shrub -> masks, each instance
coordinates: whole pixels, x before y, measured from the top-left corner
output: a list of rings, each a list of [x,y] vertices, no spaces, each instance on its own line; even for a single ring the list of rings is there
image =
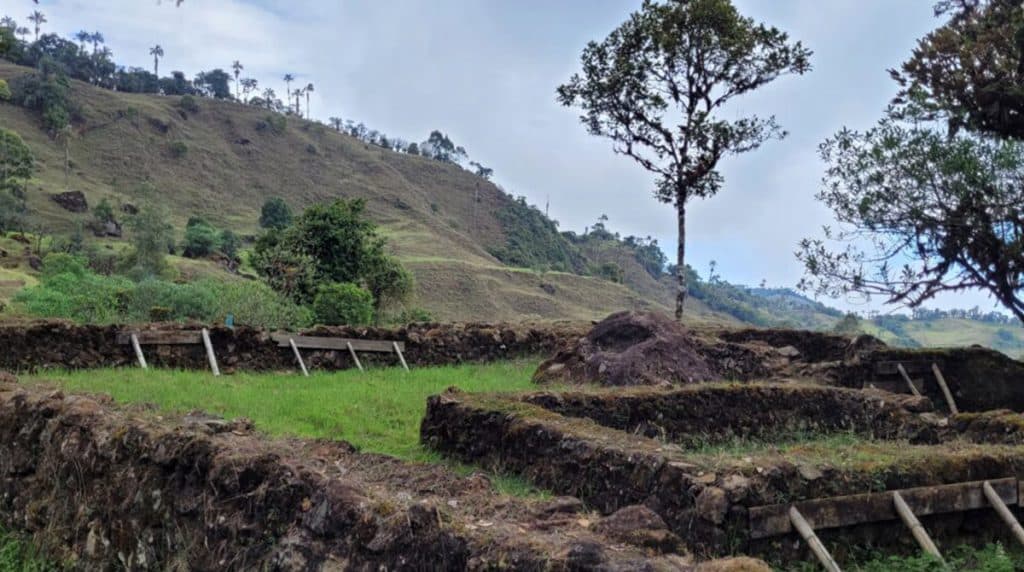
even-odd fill
[[[234,232],[228,229],[226,229],[221,232],[219,237],[220,251],[231,260],[238,260],[238,249],[240,245],[240,240]]]
[[[281,230],[287,227],[291,224],[293,216],[290,208],[282,198],[278,197],[273,197],[265,201],[262,207],[259,223],[262,228]]]
[[[186,143],[182,141],[174,141],[170,146],[170,150],[172,157],[177,158],[183,158],[188,152],[188,147]]]
[[[256,130],[259,132],[268,132],[277,135],[283,134],[287,126],[287,121],[285,117],[277,114],[268,114],[263,119],[258,121],[256,125]]]
[[[12,96],[8,83],[4,80],[0,79],[0,101],[9,101]]]
[[[60,274],[70,274],[78,277],[82,277],[88,272],[86,260],[78,256],[64,253],[51,253],[44,258],[41,276],[44,280]]]
[[[320,286],[313,302],[313,312],[317,323],[327,325],[363,325],[371,322],[373,315],[373,299],[370,293],[354,284],[348,283],[333,283]]]
[[[193,113],[198,113],[200,109],[197,99],[194,96],[186,94],[179,99],[179,107],[184,110]]]
[[[183,256],[190,258],[198,258],[207,256],[215,250],[218,246],[220,237],[218,231],[209,223],[205,219],[198,217],[193,217],[189,219],[186,227],[184,240],[182,244]]]
[[[607,280],[617,283],[622,283],[624,280],[624,270],[615,263],[607,262],[600,265],[597,270],[597,275]]]
[[[168,252],[168,245],[173,243],[173,228],[167,221],[166,211],[154,204],[147,203],[140,208],[138,213],[129,218],[127,222],[132,249],[126,258],[125,265],[136,277],[141,278],[160,275],[166,270],[166,256]]]

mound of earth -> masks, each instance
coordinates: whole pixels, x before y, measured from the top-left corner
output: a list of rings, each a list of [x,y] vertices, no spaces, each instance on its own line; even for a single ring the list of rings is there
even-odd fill
[[[645,385],[691,383],[719,380],[723,377],[704,355],[703,346],[684,326],[662,314],[647,312],[621,312],[612,315],[593,327],[589,333],[564,347],[552,358],[542,363],[533,377],[535,383],[598,383],[611,386]]]

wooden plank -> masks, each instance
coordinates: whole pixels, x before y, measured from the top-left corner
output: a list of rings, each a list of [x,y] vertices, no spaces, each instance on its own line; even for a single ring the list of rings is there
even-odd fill
[[[130,336],[133,348],[140,366],[144,370],[149,369],[147,364],[136,334],[132,333]]]
[[[907,362],[889,361],[879,361],[874,363],[874,374],[884,376],[895,376],[899,374],[899,366],[902,365],[907,372],[911,374],[924,374],[930,372],[930,362],[922,361],[911,361]]]
[[[931,367],[938,383],[943,393],[950,411],[953,415],[957,415],[959,412],[954,399],[943,375],[937,364],[933,363]]]
[[[395,352],[398,356],[401,364],[405,370],[405,371],[409,372],[409,367],[399,346],[398,342],[393,342],[393,347]]]
[[[394,352],[394,344],[397,344],[401,351],[405,350],[405,343],[382,340],[370,340],[304,336],[293,336],[286,334],[272,334],[271,338],[281,347],[290,347],[289,340],[293,340],[298,348],[307,349],[347,350],[350,344],[356,351],[365,352],[390,353]]]
[[[348,343],[347,346],[353,360],[354,360],[355,364],[359,370],[361,372],[365,371],[358,358],[356,351],[351,343]]]
[[[197,345],[203,343],[201,332],[191,331],[137,331],[139,332],[122,332],[117,335],[116,342],[121,345],[132,345],[131,337],[133,333],[135,334],[140,345]]]
[[[986,498],[1002,519],[1010,528],[1017,541],[1024,546],[1024,529],[999,495],[994,489],[988,481],[983,483],[983,491]]]
[[[795,507],[790,507],[789,512],[789,516],[793,525],[808,544],[811,550],[825,569],[829,572],[841,572],[840,568],[808,523]]]
[[[891,492],[885,492],[816,499],[789,504],[754,507],[749,510],[750,539],[758,539],[788,534],[794,530],[789,515],[789,506],[795,506],[815,530],[843,527],[866,523],[899,519],[894,507]],[[899,492],[916,515],[922,516],[985,508],[990,506],[983,492],[983,481],[907,489]],[[1017,482],[1013,477],[988,481],[1005,504],[1013,506],[1018,504]]]
[[[897,364],[898,371],[903,379],[904,379],[912,394],[919,397],[922,395],[921,393],[914,384],[903,365],[901,364]]]
[[[220,376],[220,373],[212,343],[207,329],[203,328],[201,332],[203,343],[205,347],[210,366],[214,376]]]
[[[304,362],[301,354],[298,348],[295,344],[293,340],[290,340],[290,344],[296,358],[300,366],[302,372],[305,377],[309,377],[309,373]]]
[[[943,557],[923,526],[914,513],[906,503],[901,494],[897,491],[892,494],[892,498],[894,506],[904,524],[910,529],[913,536],[923,550],[927,553],[935,557],[940,561],[945,563]]]

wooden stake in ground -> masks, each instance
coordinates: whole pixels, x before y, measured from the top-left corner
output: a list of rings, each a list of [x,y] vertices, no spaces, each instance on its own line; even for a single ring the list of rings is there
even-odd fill
[[[300,366],[301,370],[305,377],[309,377],[309,373],[304,363],[303,359],[299,350],[293,339],[289,338],[290,345],[298,362]]]
[[[1004,502],[988,481],[984,481],[982,488],[987,499],[1002,519],[1011,529],[1016,539],[1024,546],[1024,529]]]
[[[404,369],[408,372],[409,368],[403,355],[398,342],[393,342],[393,347],[396,354],[397,354]]]
[[[130,337],[133,348],[140,366],[144,370],[149,369],[143,353],[139,342],[138,337],[135,333],[132,333]]]
[[[897,369],[905,381],[911,391],[913,395],[920,397],[922,395],[910,378],[906,370],[901,363],[897,363]]]
[[[358,358],[356,352],[352,346],[351,342],[347,342],[347,347],[359,371],[363,372],[365,371]]]
[[[841,572],[840,568],[815,533],[813,529],[798,510],[794,507],[790,507],[789,512],[789,516],[793,525],[801,535],[824,568],[829,572]]]
[[[932,367],[933,372],[946,400],[951,413],[954,415],[958,414],[959,412],[953,397],[944,377],[937,365],[933,362]]]
[[[208,329],[204,328],[202,330],[202,337],[204,345],[205,346],[210,366],[214,376],[220,376],[220,373],[216,358],[210,337]]]
[[[910,529],[913,536],[924,551],[932,555],[944,564],[946,564],[941,554],[927,532],[913,513],[899,492],[893,492],[893,499],[896,510],[906,526]]]

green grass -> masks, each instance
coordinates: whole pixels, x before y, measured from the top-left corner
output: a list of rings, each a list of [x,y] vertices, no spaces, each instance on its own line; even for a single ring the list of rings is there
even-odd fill
[[[57,567],[42,557],[32,545],[16,534],[9,533],[0,527],[0,572],[48,572],[57,570]]]
[[[1024,569],[1024,553],[1016,549],[1008,550],[999,544],[992,544],[980,549],[967,546],[959,546],[945,552],[944,556],[947,563],[945,567],[936,559],[928,555],[906,556],[889,556],[875,555],[855,563],[844,566],[844,570],[856,572],[1011,572]],[[816,572],[822,568],[815,562],[806,562],[793,566],[789,566],[783,569],[793,572]]]
[[[529,379],[537,364],[537,360],[519,360],[483,365],[414,368],[408,373],[396,368],[371,368],[364,374],[354,370],[331,373],[314,373],[307,378],[294,374],[266,374],[242,373],[216,378],[205,372],[166,370],[112,369],[66,372],[53,372],[21,378],[25,383],[54,383],[67,390],[109,394],[121,403],[152,403],[167,411],[178,413],[199,409],[228,418],[249,417],[258,429],[272,436],[292,436],[346,440],[366,452],[377,452],[412,461],[442,462],[440,456],[419,445],[419,426],[425,411],[427,397],[454,385],[468,392],[515,392],[535,389]],[[520,478],[506,475],[490,475],[498,491],[516,495],[543,494]],[[461,473],[475,468],[452,464]]]

